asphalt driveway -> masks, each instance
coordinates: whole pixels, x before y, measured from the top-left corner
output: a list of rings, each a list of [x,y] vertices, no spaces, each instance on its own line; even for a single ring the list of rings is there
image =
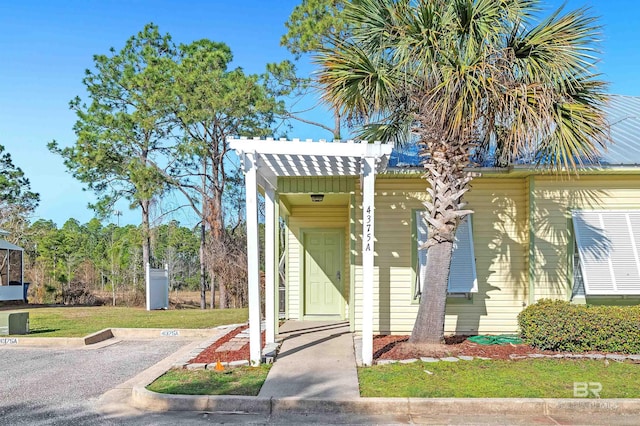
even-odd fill
[[[111,345],[95,349],[85,348],[11,348],[3,347],[0,354],[0,425],[67,424],[117,424],[100,416],[94,409],[95,400],[104,393],[153,365],[188,343],[183,341],[157,340],[159,341],[121,341]]]

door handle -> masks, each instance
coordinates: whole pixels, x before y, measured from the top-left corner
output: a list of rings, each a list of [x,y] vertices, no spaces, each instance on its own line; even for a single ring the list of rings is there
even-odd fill
[[[340,271],[337,271],[336,274],[336,279],[339,280],[341,279],[341,275]]]

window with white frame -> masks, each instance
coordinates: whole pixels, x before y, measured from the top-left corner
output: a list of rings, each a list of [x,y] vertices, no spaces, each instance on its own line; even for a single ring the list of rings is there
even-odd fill
[[[572,218],[575,237],[576,253],[574,257],[574,295],[581,286],[585,295],[599,296],[640,295],[640,258],[638,250],[640,249],[640,210],[577,210],[572,212]]]
[[[471,219],[469,214],[459,225],[456,232],[452,255],[448,286],[448,296],[467,296],[478,291]],[[416,237],[417,259],[414,299],[419,299],[426,282],[423,282],[423,277],[427,282],[429,277],[425,274],[428,257],[428,250],[423,248],[428,236],[428,231],[427,224],[423,216],[424,211],[415,211],[414,219],[416,226]]]

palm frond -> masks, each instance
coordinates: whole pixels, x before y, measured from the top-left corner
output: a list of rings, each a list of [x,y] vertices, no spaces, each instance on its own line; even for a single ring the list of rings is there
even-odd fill
[[[411,112],[406,110],[408,103],[398,100],[395,108],[390,108],[390,112],[385,114],[381,114],[369,123],[365,124],[357,134],[357,137],[362,140],[375,141],[379,140],[382,141],[390,142],[397,146],[402,146],[415,141],[415,137],[412,133],[413,118]]]
[[[577,90],[558,99],[552,107],[553,119],[553,126],[548,138],[541,140],[540,146],[537,157],[538,162],[558,169],[575,169],[581,166],[597,164],[600,153],[604,150],[610,141],[607,121],[602,111],[603,106],[608,97],[602,92],[606,84],[598,80],[596,76],[580,76],[573,85]]]
[[[347,118],[357,118],[367,116],[383,110],[394,96],[395,82],[393,67],[383,58],[372,56],[355,44],[343,43],[330,50],[324,50],[315,58],[315,62],[321,67],[316,76],[320,84],[324,88],[323,99],[342,113]]]
[[[546,19],[530,30],[513,39],[510,46],[513,50],[517,64],[521,71],[520,76],[534,82],[546,79],[556,79],[564,77],[564,84],[572,84],[572,79],[567,76],[589,72],[596,61],[597,50],[596,48],[599,31],[595,17],[588,15],[588,9],[582,8],[563,15],[561,7]]]

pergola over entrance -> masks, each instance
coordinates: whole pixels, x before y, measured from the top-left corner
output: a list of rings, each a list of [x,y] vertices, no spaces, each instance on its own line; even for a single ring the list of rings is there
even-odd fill
[[[260,187],[264,191],[265,205],[265,298],[266,344],[274,342],[277,325],[275,295],[277,271],[277,235],[278,177],[349,176],[360,176],[363,199],[362,264],[363,295],[362,360],[365,365],[371,365],[373,353],[373,297],[374,275],[374,188],[376,174],[385,169],[392,150],[392,144],[347,141],[341,142],[288,140],[231,138],[227,141],[241,158],[245,176],[246,196],[249,311],[250,343],[250,360],[253,365],[259,364],[261,360],[259,249],[257,196]]]

